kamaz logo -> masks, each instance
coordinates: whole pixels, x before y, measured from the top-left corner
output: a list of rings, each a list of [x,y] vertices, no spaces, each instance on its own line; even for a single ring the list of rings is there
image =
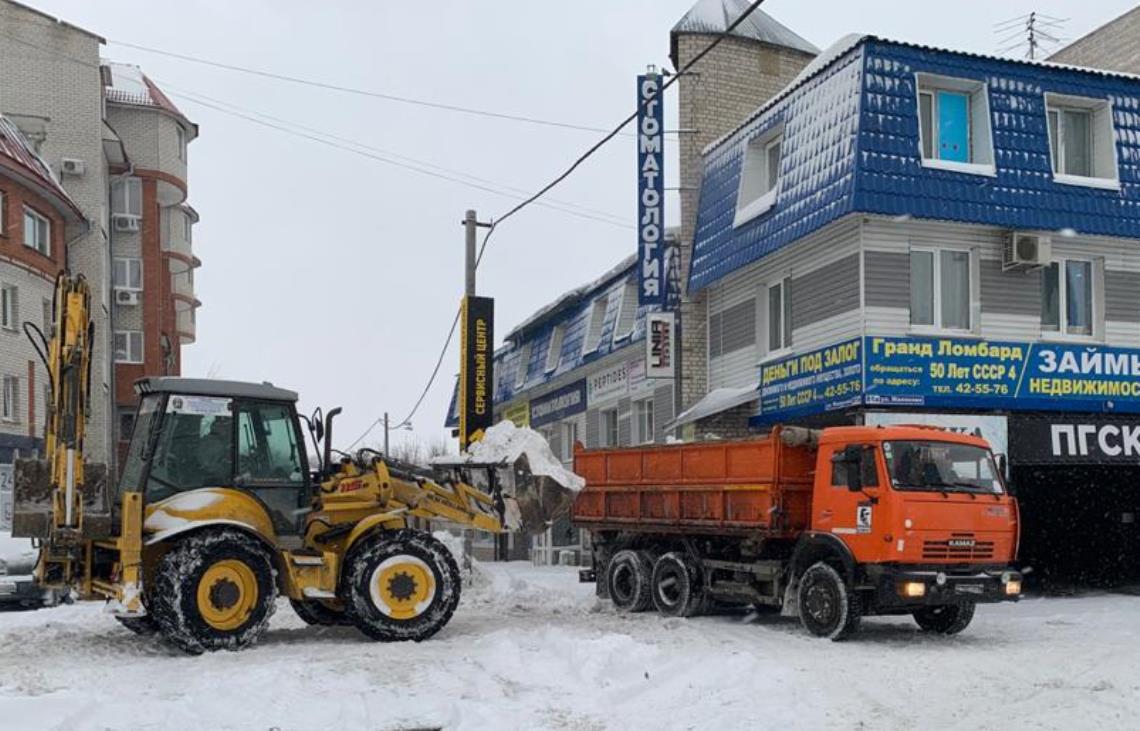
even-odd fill
[[[975,539],[952,539],[948,541],[948,546],[951,548],[973,548],[975,544]]]

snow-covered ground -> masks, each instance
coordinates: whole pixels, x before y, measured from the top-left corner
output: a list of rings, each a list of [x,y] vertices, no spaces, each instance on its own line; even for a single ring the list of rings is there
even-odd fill
[[[262,644],[244,652],[185,657],[154,639],[136,638],[91,604],[0,615],[0,729],[403,729],[433,727],[461,729],[906,728],[1135,728],[1140,726],[1140,598],[1115,595],[1026,600],[1019,604],[983,607],[967,633],[955,638],[923,636],[907,618],[870,619],[857,639],[839,644],[806,636],[795,621],[774,617],[712,616],[679,621],[648,614],[624,616],[596,603],[590,586],[577,584],[575,570],[514,564],[485,566],[446,630],[426,643],[385,645],[367,642],[351,628],[309,629],[282,603]]]

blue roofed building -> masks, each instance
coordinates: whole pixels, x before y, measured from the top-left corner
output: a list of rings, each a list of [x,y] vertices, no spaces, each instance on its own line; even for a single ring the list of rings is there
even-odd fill
[[[1039,488],[1022,492],[1030,556],[1054,568],[1075,558],[1050,554],[1041,536],[1067,530],[1049,516],[1099,513],[1111,523],[1086,530],[1111,531],[1140,548],[1137,492],[1120,493],[1140,466],[1140,76],[964,53],[863,35],[845,37],[814,60],[783,90],[703,150],[703,170],[686,282],[686,301],[704,301],[704,319],[682,319],[688,370],[706,370],[706,397],[687,400],[672,427],[687,437],[738,435],[788,421],[812,424],[921,422],[982,432],[1009,461],[1014,481]]]

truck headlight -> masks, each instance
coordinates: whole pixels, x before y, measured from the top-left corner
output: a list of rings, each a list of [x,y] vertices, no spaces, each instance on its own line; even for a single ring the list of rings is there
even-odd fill
[[[901,584],[899,590],[902,595],[909,598],[920,598],[925,596],[926,590],[926,586],[924,582],[916,581],[909,581]]]
[[[1021,592],[1021,579],[1012,579],[1004,584],[1005,590],[1005,594],[1011,596],[1019,595]]]

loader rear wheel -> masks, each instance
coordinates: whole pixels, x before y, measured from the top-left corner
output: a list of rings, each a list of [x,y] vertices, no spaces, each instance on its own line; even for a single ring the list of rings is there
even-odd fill
[[[306,624],[314,626],[329,626],[352,625],[352,620],[343,609],[337,609],[320,600],[303,600],[291,599],[290,602],[295,612]]]
[[[861,603],[858,594],[849,590],[843,578],[835,568],[822,561],[814,564],[805,571],[799,582],[798,605],[801,624],[813,635],[839,641],[857,631],[861,618]]]
[[[189,654],[220,650],[238,650],[255,643],[264,632],[275,607],[277,593],[272,555],[257,539],[239,530],[226,528],[196,533],[181,541],[163,556],[156,569],[150,610],[165,639]]]
[[[625,549],[614,554],[607,568],[607,580],[610,597],[616,609],[623,612],[640,612],[649,609],[653,602],[652,582],[653,564],[648,552]]]
[[[446,546],[428,534],[413,529],[379,533],[354,546],[346,560],[345,584],[349,614],[353,623],[366,635],[380,641],[423,641],[434,635],[448,623],[460,599],[461,577],[455,561]]]
[[[653,604],[660,613],[667,616],[689,617],[698,613],[704,605],[704,596],[702,578],[698,564],[689,554],[682,552],[670,552],[659,557],[654,565],[651,579]]]
[[[953,635],[961,632],[971,623],[977,606],[972,602],[966,602],[961,604],[927,607],[916,611],[913,615],[916,622],[922,630],[938,634]]]

